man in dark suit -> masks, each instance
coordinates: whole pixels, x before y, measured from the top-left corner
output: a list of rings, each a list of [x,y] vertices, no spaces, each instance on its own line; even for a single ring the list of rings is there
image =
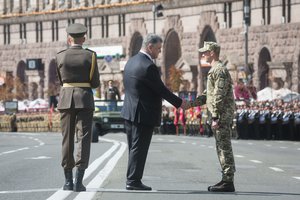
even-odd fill
[[[56,57],[57,65],[57,72],[61,87],[58,105],[58,109],[61,114],[61,126],[63,138],[62,145],[62,162],[61,164],[64,170],[66,182],[62,189],[67,190],[73,190],[77,192],[86,190],[82,183],[85,170],[88,167],[90,152],[92,122],[94,107],[94,102],[93,93],[91,88],[97,88],[100,84],[98,68],[96,58],[96,53],[90,50],[81,48],[84,42],[87,29],[84,25],[75,23],[67,27],[69,48],[59,52]],[[78,138],[77,156],[75,161],[73,156],[74,148],[74,138],[75,132],[77,132]],[[77,167],[74,186],[73,183],[72,168]]]
[[[177,108],[181,106],[185,107],[186,102],[169,91],[161,80],[159,71],[153,60],[156,59],[161,51],[162,39],[158,36],[154,34],[148,34],[144,39],[140,52],[128,60],[124,72],[124,77],[125,97],[124,104],[121,115],[125,120],[125,125],[128,143],[129,155],[126,188],[128,190],[151,190],[152,188],[145,185],[141,182],[148,151],[150,144],[154,127],[161,125],[162,103],[162,99],[165,99]]]

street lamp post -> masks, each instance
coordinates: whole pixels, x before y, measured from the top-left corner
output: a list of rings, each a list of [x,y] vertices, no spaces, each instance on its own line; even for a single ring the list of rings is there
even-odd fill
[[[244,0],[244,26],[245,42],[245,71],[246,69],[248,74],[250,72],[249,68],[248,64],[249,66],[248,59],[248,27],[250,23],[250,11],[249,0]]]
[[[153,33],[156,33],[156,18],[161,17],[163,16],[162,9],[163,11],[163,6],[160,4],[156,5],[154,1],[152,8],[153,16]]]
[[[155,2],[152,7],[153,17],[153,32],[155,35],[156,31],[156,7]]]

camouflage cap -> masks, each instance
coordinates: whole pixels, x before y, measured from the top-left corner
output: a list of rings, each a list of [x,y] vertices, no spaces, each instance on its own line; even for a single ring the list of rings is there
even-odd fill
[[[71,24],[67,27],[66,32],[71,36],[75,38],[82,37],[86,34],[87,30],[87,29],[83,24],[77,23],[73,23],[75,24]]]
[[[203,47],[199,49],[199,52],[203,53],[207,51],[214,51],[218,52],[220,51],[220,47],[216,42],[208,41],[204,41],[204,45]]]

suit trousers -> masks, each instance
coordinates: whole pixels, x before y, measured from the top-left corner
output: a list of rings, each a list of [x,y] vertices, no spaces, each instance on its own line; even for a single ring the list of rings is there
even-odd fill
[[[93,109],[80,109],[72,108],[68,109],[60,110],[61,116],[61,123],[63,140],[62,143],[62,162],[61,164],[64,169],[71,169],[75,167],[85,170],[88,166],[90,154],[91,138],[92,127]],[[74,157],[74,139],[75,133],[78,138],[77,144],[77,148],[76,163]]]
[[[141,183],[141,181],[143,174],[148,151],[152,137],[154,126],[149,126],[125,120],[125,125],[127,137],[129,154],[128,158],[127,179],[127,184],[132,184]]]

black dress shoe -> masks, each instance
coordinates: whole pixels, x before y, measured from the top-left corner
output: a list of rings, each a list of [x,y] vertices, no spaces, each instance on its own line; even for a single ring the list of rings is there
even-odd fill
[[[233,182],[230,182],[222,181],[212,186],[210,186],[208,187],[208,191],[213,192],[234,192],[235,190],[235,188]]]
[[[152,190],[152,188],[143,184],[144,183],[138,183],[136,184],[127,184],[126,186],[126,190],[149,190],[147,191]]]

